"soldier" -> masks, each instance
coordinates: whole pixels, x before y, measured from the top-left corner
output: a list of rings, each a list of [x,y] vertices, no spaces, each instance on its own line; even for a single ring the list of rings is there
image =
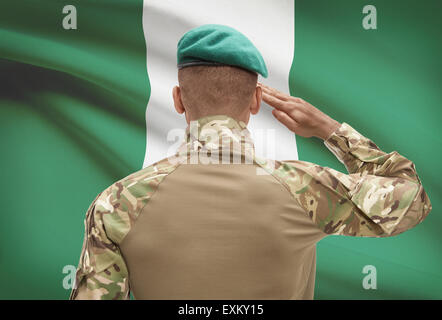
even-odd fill
[[[417,225],[428,215],[431,205],[412,162],[395,151],[387,154],[345,122],[339,123],[302,99],[290,96],[257,82],[258,73],[267,78],[267,70],[262,56],[249,39],[235,29],[220,25],[203,25],[186,33],[178,43],[177,54],[179,86],[172,88],[176,111],[185,115],[187,123],[186,139],[174,156],[167,158],[117,181],[97,196],[86,213],[84,242],[71,299],[128,299],[131,291],[135,299],[313,299],[316,261],[316,243],[328,235],[342,235],[364,237],[387,237],[399,234]],[[250,115],[259,112],[261,99],[272,106],[275,118],[296,134],[306,137],[319,137],[325,145],[347,168],[348,174],[304,161],[276,161],[258,158],[254,153],[253,142],[246,128]]]

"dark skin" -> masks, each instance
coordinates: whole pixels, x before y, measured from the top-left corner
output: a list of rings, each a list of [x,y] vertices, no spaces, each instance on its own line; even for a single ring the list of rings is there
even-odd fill
[[[316,137],[325,140],[340,126],[340,123],[330,117],[306,101],[300,98],[288,95],[268,86],[258,82],[254,95],[249,105],[240,116],[235,116],[236,120],[240,120],[247,124],[251,114],[257,114],[260,108],[261,100],[264,101],[273,108],[272,113],[275,118],[293,132],[298,135],[305,137]],[[192,115],[192,110],[183,104],[179,86],[175,86],[172,92],[175,109],[180,114],[185,113],[187,123],[197,118]]]

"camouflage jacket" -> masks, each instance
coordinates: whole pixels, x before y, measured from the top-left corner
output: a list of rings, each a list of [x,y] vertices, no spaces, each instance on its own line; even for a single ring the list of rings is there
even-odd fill
[[[386,237],[399,234],[417,225],[427,216],[431,209],[430,201],[422,186],[413,163],[395,151],[388,153],[383,152],[370,140],[360,134],[348,124],[344,123],[324,141],[325,146],[347,167],[348,174],[326,167],[303,161],[274,161],[257,157],[254,153],[253,142],[244,124],[226,116],[205,117],[191,123],[186,132],[186,139],[174,156],[167,158],[117,181],[97,196],[87,211],[85,221],[85,236],[74,287],[70,299],[128,299],[130,290],[128,267],[120,249],[120,244],[134,225],[161,183],[177,168],[188,163],[232,160],[232,154],[245,163],[251,163],[264,172],[273,176],[287,191],[313,223],[324,235],[341,235],[365,237]],[[233,151],[223,155],[222,151],[228,148]]]

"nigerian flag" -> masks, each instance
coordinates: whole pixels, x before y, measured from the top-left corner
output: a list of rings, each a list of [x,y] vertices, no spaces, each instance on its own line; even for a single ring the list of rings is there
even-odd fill
[[[414,162],[434,208],[424,223],[399,236],[382,239],[371,239],[330,236],[318,243],[315,299],[377,299],[442,298],[440,214],[442,177],[438,165],[440,158],[441,83],[440,38],[442,5],[440,1],[284,0],[273,1],[195,0],[21,0],[2,0],[0,6],[0,64],[1,196],[0,299],[66,299],[69,295],[83,239],[83,221],[86,210],[97,194],[114,182],[166,156],[176,145],[186,121],[173,110],[171,90],[177,84],[176,43],[185,32],[201,24],[216,23],[232,26],[247,35],[262,53],[269,71],[269,79],[260,79],[266,84],[306,100],[340,122],[347,122],[387,152],[396,150]],[[296,159],[313,162],[345,172],[344,168],[319,140],[296,137],[274,120],[268,107],[264,106],[262,112],[251,120],[251,128],[257,143],[257,153],[279,159]],[[277,140],[276,147],[269,147],[269,140]]]

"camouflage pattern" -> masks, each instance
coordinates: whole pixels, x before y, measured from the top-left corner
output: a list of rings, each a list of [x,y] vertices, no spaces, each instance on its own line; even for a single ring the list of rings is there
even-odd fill
[[[75,285],[69,299],[91,299],[96,300],[101,299],[105,300],[114,299],[129,299],[130,288],[127,268],[118,246],[132,227],[140,212],[152,196],[162,180],[179,166],[180,162],[173,164],[167,158],[132,174],[110,186],[96,197],[86,213],[85,224],[85,236],[76,275]]]
[[[165,177],[183,164],[236,163],[254,163],[263,173],[273,175],[290,193],[324,234],[369,237],[384,237],[399,234],[415,226],[425,218],[431,209],[431,203],[421,184],[413,163],[396,152],[384,153],[371,141],[360,134],[348,124],[344,123],[324,141],[325,145],[346,167],[350,174],[345,174],[330,168],[303,161],[277,161],[256,157],[253,142],[245,124],[223,115],[216,115],[202,118],[191,123],[186,130],[186,138],[175,155],[137,172],[115,183],[98,195],[87,211],[85,222],[85,238],[76,277],[76,285],[71,294],[71,299],[128,299],[130,290],[128,271],[118,246],[131,229],[140,213]]]
[[[182,157],[187,156],[190,164],[194,164],[198,163],[202,164],[235,163],[253,163],[255,154],[253,141],[245,123],[241,121],[237,121],[229,117],[222,115],[211,115],[197,120],[199,121],[191,121],[186,130],[186,138],[184,142],[178,149],[176,156]]]
[[[323,142],[329,150],[346,166],[350,174],[345,174],[333,169],[302,161],[277,161],[274,170],[269,170],[266,163],[260,165],[276,177],[290,192],[318,227],[327,234],[367,237],[382,237],[395,235],[403,232],[413,227],[422,221],[428,214],[432,207],[429,199],[422,186],[412,162],[394,151],[388,154],[382,151],[370,140],[364,137],[349,125],[344,123]]]

